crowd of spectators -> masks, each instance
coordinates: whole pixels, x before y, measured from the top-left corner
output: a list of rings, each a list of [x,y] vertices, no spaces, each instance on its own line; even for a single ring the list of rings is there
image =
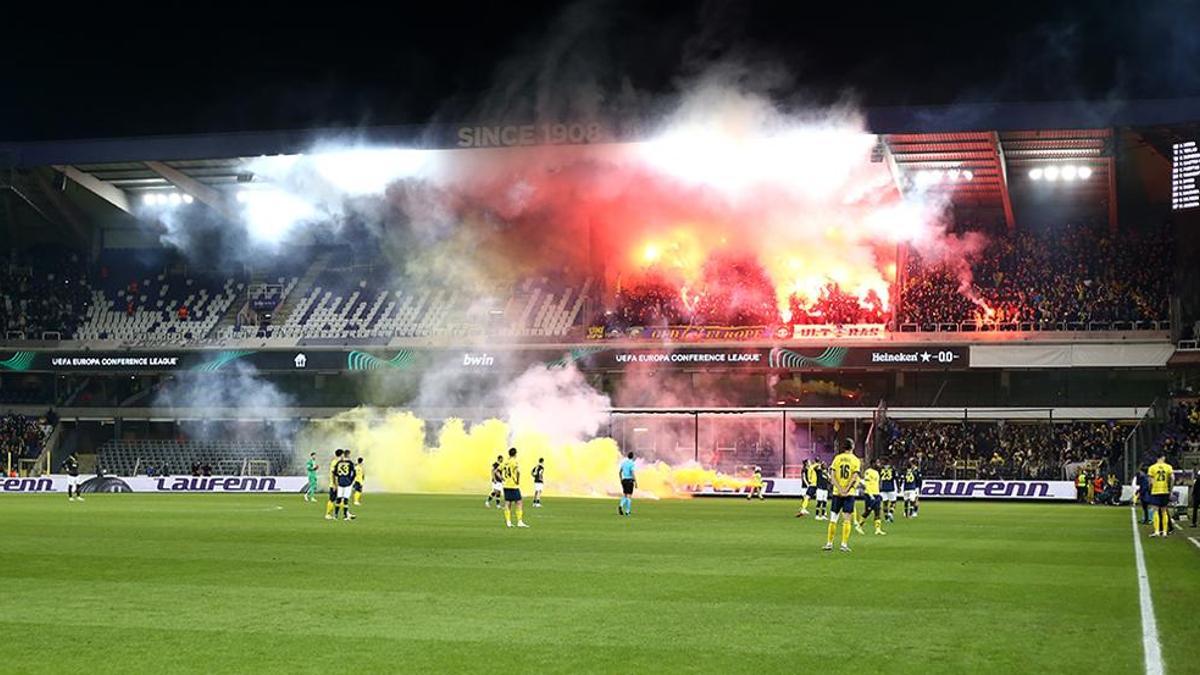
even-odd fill
[[[1176,466],[1181,465],[1181,456],[1185,453],[1200,453],[1200,399],[1177,399],[1168,407],[1166,423],[1148,452],[1142,458],[1142,464],[1152,464],[1159,455],[1165,455],[1168,462]]]
[[[89,299],[89,285],[79,257],[76,253],[62,253],[57,259],[48,262],[29,257],[6,257],[0,264],[0,338],[11,332],[20,333],[28,339],[40,339],[45,332],[58,332],[63,338],[73,335],[81,320]]]
[[[967,322],[1055,324],[1070,323],[1156,321],[1167,319],[1172,270],[1172,245],[1165,230],[1130,231],[1112,235],[1103,225],[1083,224],[1061,226],[1043,234],[1025,230],[992,238],[969,266],[961,260],[928,262],[915,253],[909,257],[900,322],[922,325]]]
[[[885,428],[886,453],[897,463],[916,456],[927,476],[952,476],[956,471],[974,473],[975,477],[1009,479],[1062,479],[1067,466],[1085,462],[1095,462],[1115,466],[1121,455],[1124,437],[1119,426],[1112,422],[1076,422],[1064,423],[1003,421],[999,422],[889,422]]]
[[[41,418],[12,414],[0,417],[0,460],[11,459],[13,464],[19,459],[36,459],[41,453],[45,442],[48,438],[56,421],[51,411]]]
[[[981,323],[990,324],[1033,324],[1045,329],[1067,324],[1161,321],[1167,319],[1174,250],[1166,229],[1134,230],[1111,234],[1105,225],[1088,223],[1053,227],[1045,231],[990,232],[976,255],[934,261],[910,250],[898,323],[931,329],[937,324]],[[876,324],[890,321],[891,311],[874,291],[861,298],[830,282],[814,300],[791,296],[787,312],[780,314],[774,284],[763,268],[752,260],[714,259],[705,264],[699,279],[689,284],[652,272],[624,283],[616,295],[615,309],[606,316],[607,327],[674,325],[770,326],[804,324]]]
[[[791,325],[829,324],[843,325],[848,324],[884,324],[888,319],[889,313],[885,308],[882,298],[873,290],[869,290],[866,295],[862,298],[841,289],[838,284],[831,282],[824,287],[815,301],[808,303],[802,302],[798,296],[794,295],[789,298],[790,320]]]
[[[775,286],[763,268],[753,261],[717,259],[706,265],[701,279],[690,285],[655,274],[649,274],[623,284],[616,296],[615,310],[606,315],[606,328],[623,328],[631,326],[693,325],[702,326],[770,326],[804,324],[877,324],[887,322],[887,313],[882,298],[872,290],[862,299],[831,282],[822,288],[817,298],[810,301],[793,294],[789,299],[787,317],[781,315]]]

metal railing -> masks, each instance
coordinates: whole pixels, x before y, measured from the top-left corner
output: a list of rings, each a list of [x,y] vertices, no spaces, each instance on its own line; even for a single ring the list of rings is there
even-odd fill
[[[258,458],[217,460],[213,469],[213,475],[224,476],[263,476],[270,475],[272,462],[269,460]],[[142,475],[146,467],[153,467],[156,461],[161,466],[162,460],[152,458],[148,460],[139,456],[136,460],[131,475],[133,476]],[[183,466],[188,470],[170,473],[170,475],[189,475],[190,467]]]
[[[1166,414],[1165,407],[1166,403],[1157,398],[1144,415],[1125,438],[1122,457],[1123,475],[1118,477],[1124,482],[1128,482],[1137,473],[1139,460],[1151,447],[1160,434]]]
[[[1171,321],[1165,321],[1059,322],[1001,322],[975,321],[920,323],[899,323],[899,332],[904,333],[931,332],[935,333],[958,332],[1019,332],[1023,333],[1046,332],[1118,332],[1141,331],[1170,331]]]

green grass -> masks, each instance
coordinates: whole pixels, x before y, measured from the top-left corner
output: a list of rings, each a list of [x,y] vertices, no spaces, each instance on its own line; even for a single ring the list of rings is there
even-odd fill
[[[1141,672],[1143,657],[1129,510],[1067,505],[926,503],[919,520],[894,523],[887,537],[853,535],[851,554],[822,553],[825,523],[791,518],[797,502],[725,500],[637,502],[633,518],[617,517],[614,500],[548,499],[545,509],[527,509],[530,530],[506,530],[499,514],[474,497],[369,495],[356,523],[326,522],[321,509],[292,496],[162,495],[96,495],[74,505],[62,497],[12,495],[0,504],[0,636],[5,672],[255,671],[322,672],[353,667],[353,671],[648,672]],[[1200,550],[1178,538],[1144,541],[1168,672],[1183,672],[1200,654],[1194,610],[1200,600]]]

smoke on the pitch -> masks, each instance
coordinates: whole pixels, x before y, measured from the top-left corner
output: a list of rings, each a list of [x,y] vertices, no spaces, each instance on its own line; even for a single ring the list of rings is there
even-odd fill
[[[152,406],[166,415],[176,414],[193,421],[180,422],[180,430],[186,439],[209,441],[274,441],[287,453],[290,449],[299,423],[286,417],[286,410],[294,405],[294,399],[271,382],[261,377],[253,366],[235,361],[219,370],[212,372],[181,372],[170,377],[153,393]],[[266,459],[246,450],[245,459]]]
[[[488,390],[480,380],[476,400],[498,408],[497,415],[472,421],[454,417],[433,424],[408,410],[363,407],[311,425],[301,435],[296,448],[324,450],[347,448],[365,460],[370,490],[405,492],[482,493],[488,490],[490,464],[510,447],[518,447],[524,482],[529,481],[528,471],[539,458],[547,460],[547,494],[567,496],[602,496],[615,492],[615,473],[623,452],[615,440],[604,435],[609,417],[609,400],[590,386],[574,367],[547,367],[538,365],[511,379],[500,378],[498,387]],[[689,487],[709,484],[724,487],[740,486],[740,480],[704,470],[694,462],[671,463],[650,458],[639,463],[639,487],[642,497],[686,497]],[[459,382],[442,400],[427,391],[426,404],[466,401]]]

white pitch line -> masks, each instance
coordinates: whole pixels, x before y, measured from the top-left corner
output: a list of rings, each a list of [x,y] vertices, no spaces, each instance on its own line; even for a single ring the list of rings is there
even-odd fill
[[[1193,537],[1188,537],[1188,541],[1189,541],[1198,548],[1200,548],[1200,541]]]
[[[1164,671],[1161,649],[1153,607],[1151,594],[1137,519],[1135,510],[1131,509],[1131,516],[1139,590],[1145,671],[1149,675],[1162,675]]]

